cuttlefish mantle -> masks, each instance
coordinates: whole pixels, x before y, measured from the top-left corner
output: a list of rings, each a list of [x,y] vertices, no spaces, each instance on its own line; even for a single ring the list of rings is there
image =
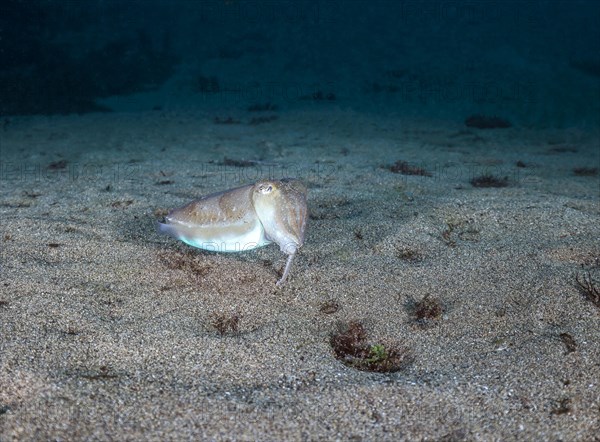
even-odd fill
[[[293,260],[297,251],[303,244],[308,215],[307,206],[307,188],[297,179],[283,179],[281,180],[267,180],[209,195],[169,212],[164,223],[158,223],[159,232],[174,237],[193,247],[216,252],[240,252],[254,249],[275,242],[288,257],[283,275],[276,285],[281,286],[288,277]]]

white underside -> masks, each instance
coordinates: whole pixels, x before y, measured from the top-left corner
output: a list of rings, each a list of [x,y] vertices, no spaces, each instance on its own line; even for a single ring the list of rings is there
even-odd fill
[[[187,227],[183,225],[159,223],[159,229],[161,233],[164,233],[182,241],[190,246],[210,251],[232,253],[250,250],[270,244],[271,242],[266,238],[264,230],[260,222],[256,222],[252,228],[243,234],[233,234],[225,229],[218,235],[213,235],[209,237],[202,235],[202,230]]]

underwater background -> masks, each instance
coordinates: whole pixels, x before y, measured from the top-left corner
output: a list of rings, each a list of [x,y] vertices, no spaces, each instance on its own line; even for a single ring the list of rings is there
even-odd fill
[[[600,114],[600,30],[600,5],[594,1],[343,1],[248,1],[226,0],[186,1],[135,0],[37,1],[10,0],[2,3],[1,29],[0,115],[62,114],[101,111],[169,110],[187,108],[244,108],[257,103],[270,103],[281,112],[297,107],[337,107],[358,112],[380,113],[463,120],[472,114],[498,115],[516,125],[532,127],[559,127],[597,124]]]
[[[599,1],[313,1],[3,0],[0,4],[0,440],[130,440],[557,441],[597,441],[600,430],[600,10]],[[247,217],[261,243],[274,207],[296,210],[296,216],[270,226],[282,243],[296,218],[303,239],[284,285],[286,255],[276,243],[234,254],[205,251],[156,232],[157,221],[169,222],[173,210],[201,197],[247,185],[210,202],[228,217],[208,217],[217,237],[228,236],[236,213],[258,211],[265,217]],[[284,187],[289,198],[260,206],[246,196],[258,189],[279,196]],[[282,178],[298,178],[303,184],[284,184]]]

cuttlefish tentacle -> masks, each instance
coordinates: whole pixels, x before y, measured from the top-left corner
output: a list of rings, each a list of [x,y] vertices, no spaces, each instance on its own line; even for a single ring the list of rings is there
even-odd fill
[[[279,281],[277,281],[276,286],[280,286],[283,285],[286,280],[288,276],[295,256],[295,252],[290,254],[289,253],[286,263],[284,271]]]
[[[281,286],[288,277],[295,254],[304,242],[304,235],[308,216],[306,196],[308,191],[300,181],[293,179],[264,181],[209,195],[170,212],[165,219],[165,223],[158,223],[159,232],[172,236],[191,246],[211,251],[234,252],[249,250],[275,242],[288,257],[283,274],[276,286]]]

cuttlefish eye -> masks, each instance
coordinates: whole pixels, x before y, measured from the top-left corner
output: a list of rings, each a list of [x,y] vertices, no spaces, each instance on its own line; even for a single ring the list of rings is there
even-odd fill
[[[273,188],[271,184],[261,184],[258,189],[258,191],[262,194],[267,194],[272,192]]]

